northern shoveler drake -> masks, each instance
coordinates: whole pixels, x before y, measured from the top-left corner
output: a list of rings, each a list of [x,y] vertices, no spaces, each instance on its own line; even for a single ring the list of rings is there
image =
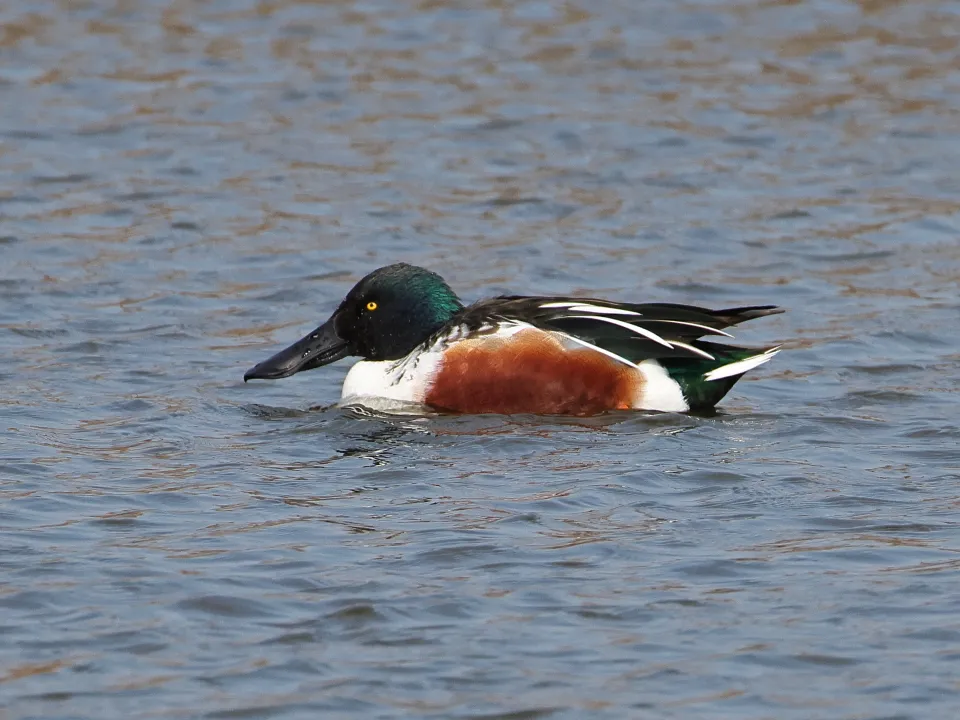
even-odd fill
[[[502,296],[465,306],[439,274],[403,262],[377,269],[359,281],[325,323],[295,343],[247,371],[243,380],[282,378],[354,355],[363,358],[349,370],[342,387],[342,401],[381,407],[386,403],[412,404],[459,413],[522,413],[588,415],[612,410],[633,409],[677,412],[712,408],[744,373],[771,360],[780,348],[750,349],[700,340],[707,335],[733,337],[723,329],[751,319],[783,312],[773,305],[714,310],[669,303],[630,304],[597,299],[562,297]]]

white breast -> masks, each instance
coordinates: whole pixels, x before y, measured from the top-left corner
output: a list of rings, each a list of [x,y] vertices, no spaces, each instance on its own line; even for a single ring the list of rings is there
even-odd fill
[[[411,358],[407,358],[397,361],[360,361],[350,369],[344,381],[341,394],[341,404],[356,402],[364,405],[378,407],[384,405],[384,400],[389,404],[422,405],[433,377],[436,373],[442,358],[441,353],[425,352]]]
[[[423,404],[434,377],[438,371],[443,358],[443,352],[449,344],[461,338],[464,328],[455,327],[446,335],[436,339],[432,345],[425,349],[421,346],[411,355],[396,361],[375,361],[363,360],[355,364],[349,371],[344,381],[341,394],[341,405],[353,402],[378,409],[399,404]],[[524,323],[506,323],[494,333],[486,335],[486,339],[507,337],[528,326]]]

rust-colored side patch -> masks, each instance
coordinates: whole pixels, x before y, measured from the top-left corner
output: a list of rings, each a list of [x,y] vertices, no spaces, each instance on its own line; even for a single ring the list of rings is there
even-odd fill
[[[466,413],[492,413],[511,414],[522,413],[588,415],[610,410],[631,408],[643,378],[637,371],[590,349],[566,349],[552,334],[537,330],[524,330],[506,339],[483,338],[457,343],[446,352],[425,400],[426,404],[437,409]]]

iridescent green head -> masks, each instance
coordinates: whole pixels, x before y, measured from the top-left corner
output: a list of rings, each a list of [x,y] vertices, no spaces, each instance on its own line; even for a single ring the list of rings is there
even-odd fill
[[[310,334],[248,371],[244,380],[255,378],[276,379],[321,366],[350,355],[359,356],[369,360],[394,360],[402,358],[451,320],[464,307],[455,293],[440,276],[426,269],[403,263],[378,268],[358,282],[327,321]]]

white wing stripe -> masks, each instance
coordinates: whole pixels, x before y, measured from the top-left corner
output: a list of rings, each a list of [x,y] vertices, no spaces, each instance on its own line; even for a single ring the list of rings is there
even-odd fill
[[[673,345],[654,333],[642,327],[623,321],[612,318],[594,315],[573,315],[564,317],[575,319],[587,319],[600,321],[619,326],[645,337],[666,347],[672,349]]]
[[[721,366],[709,372],[704,374],[705,380],[709,381],[721,379],[744,373],[767,362],[771,359],[781,350],[778,346],[763,353],[738,361]]]
[[[651,319],[650,322],[663,322],[699,328],[708,331],[713,334],[717,334],[725,336],[729,338],[734,338],[733,335],[722,330],[704,325],[690,322],[675,320]]]
[[[709,353],[705,351],[688,344],[674,340],[672,343],[674,346],[683,348],[688,350],[709,360],[715,360],[715,357]]]
[[[573,312],[594,313],[604,315],[624,315],[642,317],[642,313],[615,307],[606,307],[583,303],[574,303],[566,301],[541,304],[539,308],[544,309],[566,309]],[[733,338],[733,335],[720,329],[693,322],[656,318],[650,318],[650,322],[660,322],[669,323],[702,329],[711,333]]]
[[[564,333],[559,333],[566,339],[570,340],[592,350],[596,351],[633,368],[639,369],[638,365],[617,354],[583,340],[574,336]]]
[[[610,315],[618,315],[641,316],[641,313],[621,308],[614,307],[600,306],[592,304],[579,302],[562,301],[558,302],[545,303],[538,306],[542,309],[565,309],[576,312],[607,314]]]
[[[641,316],[641,313],[620,308],[599,306],[588,304],[578,304],[569,306],[569,310],[573,312],[595,313],[613,315],[620,315]]]

